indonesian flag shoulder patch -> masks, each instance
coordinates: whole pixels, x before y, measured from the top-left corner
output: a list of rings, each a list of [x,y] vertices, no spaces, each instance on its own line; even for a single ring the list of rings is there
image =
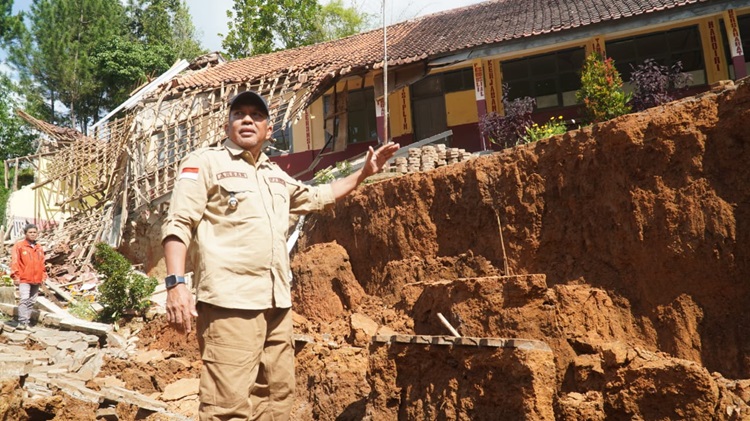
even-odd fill
[[[179,180],[185,179],[198,180],[199,168],[195,167],[186,167],[181,170],[181,172],[179,178]]]

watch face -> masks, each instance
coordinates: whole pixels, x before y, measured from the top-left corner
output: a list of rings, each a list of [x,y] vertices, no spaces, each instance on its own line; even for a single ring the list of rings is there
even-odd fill
[[[185,283],[184,277],[180,276],[172,275],[170,275],[165,278],[165,285],[167,288],[171,288],[179,283]]]

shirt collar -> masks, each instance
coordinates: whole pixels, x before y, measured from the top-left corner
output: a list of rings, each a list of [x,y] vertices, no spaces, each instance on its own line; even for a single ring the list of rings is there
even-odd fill
[[[247,162],[253,164],[253,158],[250,152],[243,149],[232,141],[231,139],[227,138],[223,144],[224,148],[234,157],[241,158]],[[262,151],[254,165],[259,166],[263,163],[269,159]]]

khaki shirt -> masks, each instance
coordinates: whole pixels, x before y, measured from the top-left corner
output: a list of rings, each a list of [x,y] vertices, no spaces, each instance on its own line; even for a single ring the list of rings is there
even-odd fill
[[[172,195],[170,207],[162,233],[164,238],[174,235],[189,247],[194,242],[191,254],[198,300],[221,307],[254,310],[291,307],[290,264],[286,244],[290,213],[300,214],[323,209],[335,201],[330,185],[310,187],[293,179],[261,153],[257,163],[253,164],[253,157],[230,140],[226,140],[223,146],[202,149],[189,154],[182,163]],[[229,203],[232,196],[237,199],[237,206],[233,208]]]

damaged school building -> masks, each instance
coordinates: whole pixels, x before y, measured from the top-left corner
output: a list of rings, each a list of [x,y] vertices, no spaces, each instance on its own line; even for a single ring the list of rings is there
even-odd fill
[[[88,264],[95,241],[120,246],[126,226],[134,221],[155,223],[166,207],[181,158],[195,149],[219,143],[225,138],[226,100],[242,90],[255,90],[268,97],[275,128],[274,141],[266,153],[292,176],[308,180],[319,170],[361,154],[385,136],[384,79],[388,79],[388,138],[405,146],[446,131],[445,140],[451,146],[474,152],[493,147],[479,134],[478,121],[489,112],[502,113],[502,84],[510,86],[509,99],[527,96],[537,99],[534,119],[541,123],[556,115],[578,119],[580,108],[575,94],[580,85],[580,70],[586,55],[596,50],[612,58],[626,82],[632,67],[650,58],[668,66],[680,61],[684,70],[692,75],[692,93],[706,89],[717,81],[746,77],[748,70],[744,50],[750,46],[750,7],[746,0],[651,0],[642,2],[607,0],[533,1],[504,0],[484,2],[391,25],[387,29],[388,75],[384,78],[383,29],[379,29],[330,42],[227,62],[216,52],[187,63],[183,61],[147,85],[84,134],[72,129],[57,127],[21,112],[22,117],[43,135],[37,154],[7,161],[4,165],[34,165],[36,182],[12,194],[4,236],[15,239],[24,223],[33,222],[48,232],[45,236],[70,265]]]

